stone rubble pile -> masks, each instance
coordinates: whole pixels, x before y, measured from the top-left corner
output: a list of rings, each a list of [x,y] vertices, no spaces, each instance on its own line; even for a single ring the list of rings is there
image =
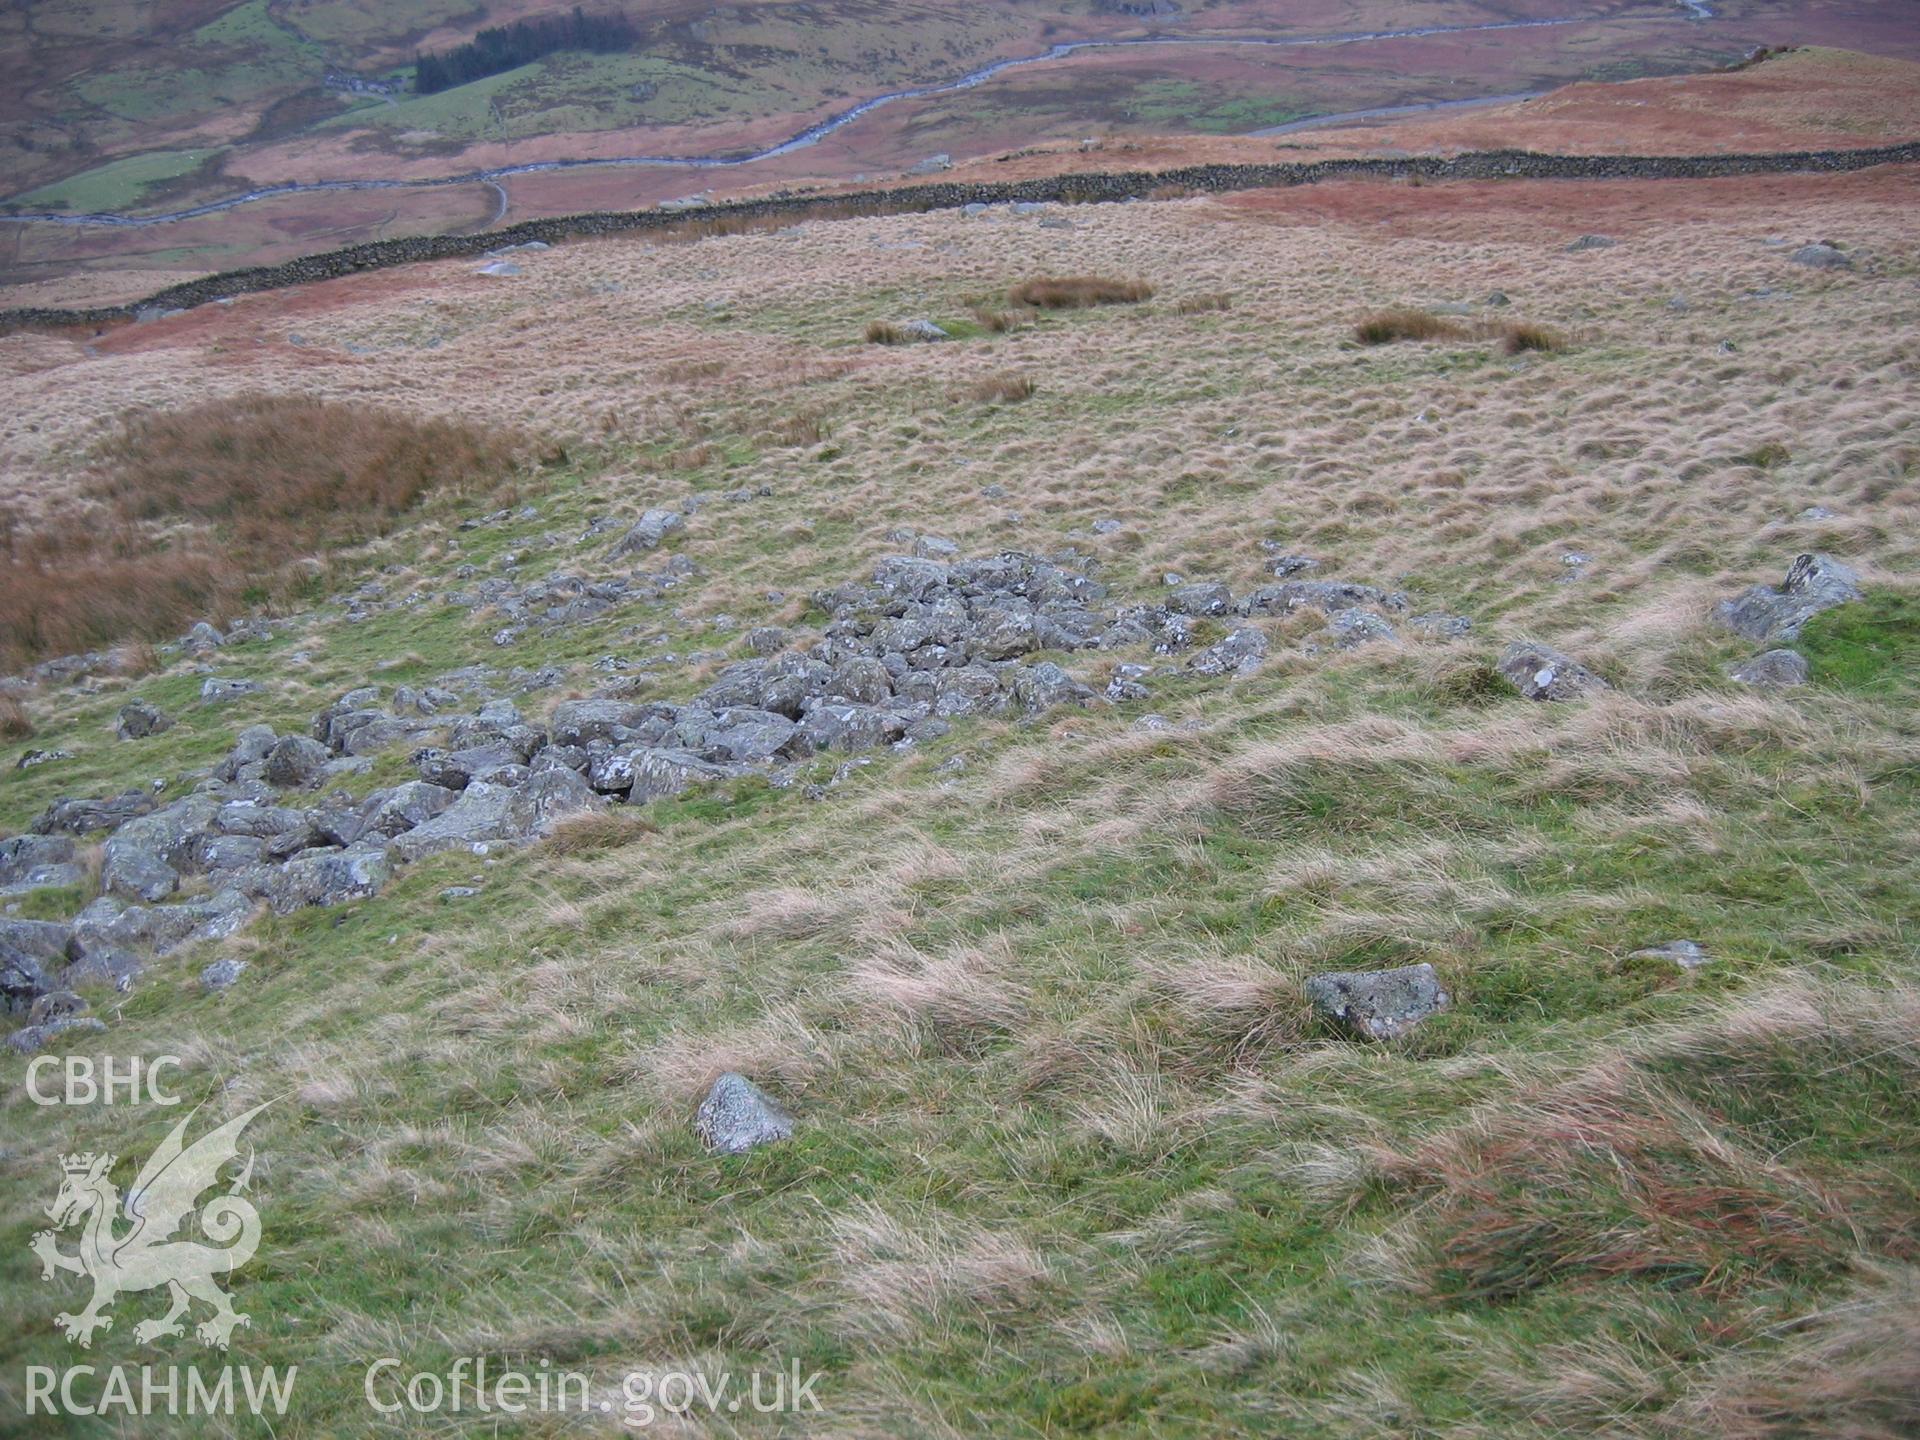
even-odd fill
[[[1395,636],[1397,625],[1453,638],[1471,626],[1463,616],[1413,615],[1406,595],[1360,583],[1303,577],[1316,566],[1303,556],[1277,556],[1273,581],[1238,597],[1224,584],[1173,579],[1159,603],[1109,606],[1101,583],[1067,565],[1017,552],[963,560],[951,542],[920,536],[913,553],[881,559],[869,580],[815,593],[827,623],[813,638],[766,625],[745,635],[749,657],[727,665],[689,702],[637,698],[627,676],[598,695],[560,701],[541,722],[500,692],[491,667],[467,666],[423,687],[359,686],[319,710],[303,735],[249,725],[191,792],[164,804],[150,791],[54,800],[24,835],[0,840],[0,896],[93,883],[75,841],[101,835],[97,896],[64,924],[0,917],[0,1007],[28,1022],[8,1042],[26,1051],[89,1019],[75,986],[101,980],[126,989],[153,955],[236,932],[261,905],[279,913],[373,897],[401,866],[447,850],[476,854],[540,838],[569,817],[676,796],[696,784],[755,776],[786,786],[810,758],[914,747],[968,716],[1033,716],[1054,708],[1146,699],[1150,663],[1115,664],[1102,694],[1043,653],[1150,650],[1192,676],[1228,677],[1257,671],[1271,643],[1256,621],[1311,609],[1326,622],[1301,648],[1349,649]],[[1826,556],[1799,556],[1782,587],[1756,587],[1719,608],[1724,623],[1763,642],[1794,637],[1809,616],[1860,594],[1853,573]],[[1598,676],[1552,647],[1523,640],[1508,647],[1497,667],[1529,699],[1564,701],[1607,688]],[[516,604],[570,607],[611,605],[627,582],[590,583],[559,575],[515,593]],[[357,797],[339,785],[381,753],[405,746],[416,777]],[[171,723],[156,707],[135,700],[120,711],[119,735],[135,742]],[[509,677],[522,695],[559,683],[563,671],[515,669]],[[222,989],[241,973],[229,967],[205,982]],[[1358,1015],[1363,995],[1349,987],[1341,1002]],[[1777,649],[1744,666],[1783,664]]]

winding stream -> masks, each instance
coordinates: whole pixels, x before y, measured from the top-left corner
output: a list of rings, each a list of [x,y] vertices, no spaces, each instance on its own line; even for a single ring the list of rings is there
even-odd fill
[[[1569,16],[1549,18],[1297,37],[1162,36],[1061,42],[1038,54],[995,61],[950,81],[887,92],[867,99],[762,150],[727,154],[680,156],[661,155],[547,160],[483,169],[445,177],[319,181],[268,186],[185,209],[148,215],[31,213],[0,214],[0,222],[51,224],[56,226],[139,228],[196,218],[281,196],[329,192],[407,189],[490,183],[518,175],[600,167],[641,167],[698,170],[746,166],[807,148],[888,104],[945,95],[975,88],[1013,69],[1060,60],[1082,51],[1150,46],[1297,48],[1329,47],[1384,40],[1533,29],[1592,23],[1600,17]],[[1377,111],[1313,118],[1255,133],[1273,134],[1361,115],[1398,113],[1400,106]],[[1706,0],[1677,0],[1693,20],[1715,17]],[[1434,102],[1414,109],[1441,109],[1489,101]]]

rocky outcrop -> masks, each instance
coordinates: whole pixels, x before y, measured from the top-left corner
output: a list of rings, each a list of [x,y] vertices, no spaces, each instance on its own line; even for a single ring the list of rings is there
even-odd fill
[[[679,513],[663,508],[654,508],[646,511],[615,545],[610,553],[612,558],[618,558],[629,554],[656,549],[672,534],[684,528],[684,519]]]
[[[1824,611],[1861,598],[1857,576],[1849,567],[1827,555],[1805,552],[1795,557],[1781,586],[1756,585],[1734,598],[1721,602],[1714,613],[1723,625],[1752,640],[1769,645],[1796,639],[1807,621]]]
[[[1158,603],[1111,605],[1102,584],[1080,568],[1015,551],[968,560],[950,540],[911,535],[913,552],[881,558],[867,578],[813,596],[826,622],[815,632],[762,627],[702,691],[685,701],[639,700],[618,692],[560,700],[543,725],[494,688],[488,666],[450,673],[421,689],[356,686],[320,709],[302,735],[247,725],[190,793],[159,806],[148,792],[54,801],[30,834],[0,842],[0,887],[87,882],[72,837],[105,830],[99,894],[66,926],[0,921],[1,985],[15,1014],[47,994],[102,983],[125,989],[158,954],[235,932],[261,906],[280,914],[375,897],[401,866],[444,851],[479,853],[548,836],[558,824],[616,803],[647,804],[701,785],[755,776],[786,786],[813,757],[844,757],[840,773],[880,748],[907,749],[943,734],[959,716],[1028,717],[1064,707],[1146,698],[1151,665],[1118,665],[1104,699],[1064,664],[1079,651],[1140,648],[1185,659],[1166,668],[1202,676],[1251,675],[1264,661],[1270,640],[1256,620],[1306,607],[1324,611],[1336,636],[1407,608],[1405,596],[1358,583],[1290,578],[1240,597],[1216,581],[1175,584]],[[362,756],[406,742],[418,778],[359,795],[325,787],[365,768]],[[757,1105],[728,1085],[716,1100],[727,1128]],[[555,683],[562,671],[515,671],[523,692]],[[554,597],[592,598],[581,581],[548,576]],[[206,988],[221,989],[239,972],[209,969]],[[1225,623],[1234,627],[1208,646],[1195,637]]]

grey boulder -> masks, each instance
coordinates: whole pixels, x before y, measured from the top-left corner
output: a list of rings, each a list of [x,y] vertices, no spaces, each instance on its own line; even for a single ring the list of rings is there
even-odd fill
[[[223,703],[246,695],[260,692],[263,688],[256,680],[210,677],[201,686],[200,697],[203,704]]]
[[[1727,672],[1730,679],[1737,683],[1760,689],[1787,689],[1806,685],[1810,678],[1810,665],[1803,655],[1789,648],[1777,648],[1766,651],[1732,667]]]
[[[47,887],[77,885],[85,882],[85,868],[75,862],[73,840],[66,835],[22,835],[0,841],[0,894],[16,894]]]
[[[136,699],[130,702],[119,711],[116,724],[116,735],[122,740],[136,740],[160,733],[171,726],[173,720],[156,706],[143,700]]]
[[[677,795],[697,784],[733,777],[743,773],[741,767],[718,764],[688,750],[663,748],[636,752],[632,758],[632,780],[628,796],[629,803],[637,804]]]
[[[1791,257],[1792,263],[1816,269],[1853,269],[1853,262],[1847,254],[1836,247],[1826,243],[1815,243],[1801,247]]]
[[[614,546],[610,556],[617,558],[628,554],[656,549],[666,538],[684,527],[683,517],[677,512],[663,508],[650,508],[642,516],[621,538]]]
[[[262,776],[268,783],[281,788],[303,787],[312,782],[331,758],[331,753],[325,745],[306,736],[288,735],[277,740],[264,758]]]
[[[1235,674],[1248,674],[1257,669],[1269,650],[1266,637],[1259,629],[1244,627],[1232,632],[1219,642],[1191,656],[1186,663],[1186,668],[1198,674],[1217,677]],[[1129,695],[1122,698],[1139,698]]]
[[[1857,577],[1850,568],[1826,554],[1804,553],[1795,557],[1781,586],[1754,586],[1735,598],[1719,603],[1715,616],[1730,629],[1753,640],[1768,644],[1796,639],[1805,623],[1818,614],[1862,597]]]
[[[204,990],[216,993],[231,988],[249,966],[247,961],[232,957],[224,957],[210,963],[201,970],[199,978]]]
[[[391,875],[391,864],[379,850],[352,849],[328,852],[309,852],[291,859],[271,874],[263,895],[276,913],[285,914],[309,906],[333,906],[375,895]]]
[[[759,1146],[792,1138],[794,1127],[792,1118],[779,1104],[745,1077],[730,1071],[719,1076],[696,1111],[695,1132],[712,1151],[739,1155]]]
[[[1605,681],[1574,659],[1551,647],[1534,641],[1516,641],[1508,646],[1497,663],[1497,670],[1527,698],[1538,701],[1567,701],[1610,688]]]
[[[1316,1014],[1356,1037],[1370,1039],[1392,1039],[1404,1034],[1429,1017],[1447,1008],[1451,1001],[1430,964],[1424,963],[1376,972],[1332,972],[1308,978],[1305,993]]]
[[[102,889],[107,893],[127,899],[150,902],[162,900],[179,889],[181,876],[174,868],[149,851],[130,845],[118,845],[109,840],[101,874]]]
[[[1631,952],[1629,958],[1658,960],[1669,962],[1686,971],[1706,965],[1711,958],[1706,950],[1697,941],[1682,939],[1663,943]]]

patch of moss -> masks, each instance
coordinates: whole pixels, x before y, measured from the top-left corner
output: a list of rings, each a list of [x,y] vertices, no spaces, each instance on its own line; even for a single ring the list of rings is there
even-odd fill
[[[1920,660],[1920,594],[1878,590],[1869,592],[1861,601],[1836,608],[1815,617],[1804,626],[1797,644],[1810,663],[1814,681],[1870,695],[1892,694],[1910,688]]]

